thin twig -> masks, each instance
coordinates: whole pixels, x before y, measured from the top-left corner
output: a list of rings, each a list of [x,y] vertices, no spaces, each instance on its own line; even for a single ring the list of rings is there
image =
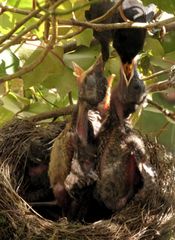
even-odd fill
[[[5,77],[0,77],[0,84],[7,81],[11,80],[15,78],[20,77],[25,74],[31,71],[42,62],[52,48],[52,45],[49,44],[46,48],[36,60],[32,63],[20,69],[20,70],[13,74],[4,76]]]
[[[116,23],[104,24],[99,24],[88,22],[84,22],[73,19],[69,20],[63,20],[59,19],[58,22],[59,24],[68,25],[79,26],[89,28],[91,28],[97,31],[102,31],[114,29],[129,28],[150,28],[148,29],[155,27],[160,27],[164,25],[175,21],[175,17],[171,17],[171,18],[163,20],[157,22],[149,23],[131,22]]]
[[[168,79],[167,80],[155,83],[147,87],[147,91],[148,93],[159,92],[167,90],[168,88],[175,87],[175,82]]]
[[[69,91],[68,93],[68,97],[70,105],[74,105],[73,104],[72,91]]]
[[[30,117],[29,117],[26,119],[32,121],[36,122],[52,118],[56,118],[62,116],[71,115],[76,106],[77,105],[68,105],[70,106],[66,107],[55,110],[47,112],[41,113],[37,115]]]
[[[63,36],[58,36],[58,40],[61,40],[71,38],[79,34],[85,30],[85,28],[81,28],[75,32],[69,33]]]
[[[37,10],[35,10],[29,13],[30,14],[26,16],[22,21],[18,22],[14,28],[6,34],[0,38],[0,45],[5,41],[9,39],[13,34],[14,33],[22,26],[33,17],[37,15],[41,10],[39,9]],[[4,49],[2,47],[0,50],[1,51],[2,53],[1,49]],[[23,33],[22,37],[24,35]]]
[[[50,15],[48,14],[47,14],[42,17],[41,18],[38,22],[25,29],[22,31],[15,37],[10,41],[5,44],[4,45],[1,49],[0,47],[0,53],[4,51],[6,49],[10,47],[11,45],[16,44],[17,41],[27,33],[34,29],[39,27],[47,18]]]
[[[40,57],[39,57],[32,63],[24,67],[15,73],[14,74],[5,76],[0,78],[0,83],[2,83],[6,81],[10,80],[25,74],[31,71],[42,62],[52,48],[55,43],[56,35],[56,28],[55,23],[56,25],[55,16],[53,16],[52,22],[53,26],[52,31],[52,37],[50,42],[43,52],[41,53]],[[57,6],[62,2],[66,0],[59,0],[61,1],[57,1],[54,5],[50,7],[53,12]],[[37,23],[38,25],[40,21],[40,23],[45,20],[46,16],[43,16],[43,18]]]
[[[121,5],[124,0],[120,0],[116,2],[113,7],[112,7],[103,15],[97,18],[90,21],[92,23],[98,23],[103,21],[107,19],[113,15],[116,11],[120,5]]]
[[[101,16],[90,21],[92,23],[97,23],[101,22],[110,17],[116,12],[117,8],[121,5],[124,0],[120,0],[116,2],[113,7],[109,9],[106,13]],[[70,33],[64,36],[59,37],[60,40],[65,39],[71,38],[77,35],[82,32],[86,29],[86,27],[82,27],[82,28],[76,31],[77,32]],[[92,2],[91,3],[92,5]]]
[[[175,121],[175,113],[173,112],[168,111],[170,110],[165,109],[158,104],[149,99],[147,99],[147,102],[153,106],[157,109],[164,115],[174,121]]]
[[[7,11],[10,12],[19,14],[23,15],[27,15],[31,14],[31,11],[29,10],[20,9],[15,7],[5,5],[2,3],[0,3],[0,12],[1,14]],[[36,15],[33,17],[39,18],[42,16],[39,14],[37,15]],[[47,5],[44,6],[47,7]]]
[[[146,81],[154,78],[162,75],[165,74],[169,73],[171,70],[171,68],[169,68],[165,70],[162,70],[151,75],[146,77],[142,78],[143,81]]]
[[[4,45],[0,50],[0,53],[9,47],[14,44],[23,36],[27,33],[34,29],[39,27],[50,15],[51,13],[52,15],[54,10],[57,7],[66,0],[59,0],[53,4],[54,5],[50,7],[50,10],[52,11],[48,11],[45,15],[42,16],[38,22],[30,26],[22,31],[15,37],[10,41],[5,44]],[[27,16],[26,18],[29,20],[34,15],[38,13],[38,12],[42,10],[43,9],[40,9],[33,11],[30,16],[29,19],[28,18]],[[15,29],[21,27],[21,22],[18,24],[17,25]],[[7,33],[10,35],[11,37],[11,33]],[[23,18],[23,20],[22,23],[24,20]],[[6,36],[7,38],[7,35]]]

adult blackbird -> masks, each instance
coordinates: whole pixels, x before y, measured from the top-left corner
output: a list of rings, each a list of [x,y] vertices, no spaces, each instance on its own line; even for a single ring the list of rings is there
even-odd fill
[[[130,79],[131,74],[133,65],[132,62],[134,58],[143,48],[147,30],[144,28],[124,28],[120,29],[117,29],[98,32],[94,30],[94,37],[100,41],[102,54],[104,61],[107,61],[109,57],[109,43],[111,39],[113,43],[113,46],[116,50],[120,56],[127,79]],[[124,0],[120,6],[113,15],[102,22],[103,23],[121,23],[127,21],[135,22],[139,22],[143,23],[151,21],[155,15],[156,7],[153,3],[147,6],[143,6],[143,4],[136,0]],[[107,0],[103,0],[98,3],[92,4],[89,9],[85,14],[87,20],[91,20],[101,16],[107,12],[114,5],[116,1]]]

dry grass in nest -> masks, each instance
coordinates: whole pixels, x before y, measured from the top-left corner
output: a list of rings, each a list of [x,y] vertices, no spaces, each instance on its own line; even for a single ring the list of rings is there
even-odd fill
[[[48,143],[52,141],[62,129],[62,125],[54,125],[50,124],[38,126],[34,123],[22,120],[14,120],[0,130],[0,156],[1,154],[0,178],[0,239],[6,240],[7,239],[66,239],[70,240],[79,239],[93,239],[97,240],[116,239],[124,240],[153,239],[174,239],[175,219],[174,201],[175,188],[174,184],[175,172],[175,157],[169,153],[161,146],[151,142],[146,139],[145,143],[147,147],[147,152],[150,157],[150,161],[156,173],[155,184],[150,188],[146,189],[145,195],[138,194],[123,210],[115,214],[108,220],[103,220],[90,224],[70,223],[65,219],[61,219],[57,222],[47,220],[38,215],[17,193],[21,185],[21,180],[25,170],[28,161],[34,161],[33,151],[31,155],[31,150],[36,144],[38,149],[40,144],[44,145],[44,142],[49,147]]]

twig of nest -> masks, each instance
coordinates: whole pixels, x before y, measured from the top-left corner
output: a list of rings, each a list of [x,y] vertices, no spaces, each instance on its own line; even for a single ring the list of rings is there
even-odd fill
[[[132,201],[123,209],[119,212],[117,212],[108,220],[103,220],[90,224],[85,225],[78,223],[70,223],[64,217],[57,222],[50,221],[42,217],[31,208],[25,200],[21,197],[26,187],[23,183],[27,167],[39,160],[45,164],[49,159],[49,155],[53,140],[64,127],[64,123],[39,125],[29,121],[15,119],[0,130],[0,193],[0,235],[2,239],[68,239],[72,240],[77,239],[111,239],[129,239],[133,240],[144,239],[168,239],[168,236],[174,236],[175,222],[174,199],[175,190],[174,181],[175,157],[169,153],[161,146],[145,139],[146,151],[150,157],[150,161],[153,169],[156,173],[154,188],[147,189],[146,196],[138,193]],[[46,151],[43,153],[43,148]]]

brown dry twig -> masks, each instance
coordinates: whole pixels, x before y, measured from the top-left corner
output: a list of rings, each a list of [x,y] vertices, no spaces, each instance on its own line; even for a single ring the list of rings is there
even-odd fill
[[[62,108],[47,112],[41,113],[37,115],[30,117],[29,117],[26,119],[34,122],[36,122],[44,120],[51,118],[56,118],[62,116],[71,115],[76,106],[77,105],[70,105],[70,106]]]
[[[147,99],[147,102],[153,106],[157,109],[165,116],[169,118],[174,121],[175,121],[175,112],[172,112],[162,107],[158,104],[149,99]]]
[[[59,24],[67,25],[78,26],[82,27],[91,28],[97,31],[102,31],[114,29],[129,28],[151,28],[165,26],[163,25],[171,23],[175,21],[175,17],[171,17],[171,18],[163,20],[157,22],[149,23],[129,22],[118,23],[104,24],[99,24],[88,22],[78,21],[74,19],[68,20],[62,20],[60,19],[58,20]]]
[[[169,73],[169,78],[167,80],[155,83],[147,87],[147,92],[150,93],[163,91],[169,89],[167,88],[175,87],[175,65],[174,65],[169,69],[153,74],[152,76],[155,76],[163,74],[166,72],[167,74],[169,71],[170,75]]]
[[[142,78],[143,81],[147,81],[159,76],[169,73],[171,70],[171,68],[167,68],[169,69],[162,70],[152,74],[153,75],[147,76]]]
[[[42,218],[35,213],[15,190],[21,176],[24,172],[24,161],[28,164],[32,161],[31,148],[31,143],[38,143],[39,140],[40,145],[37,145],[37,157],[46,156],[42,153],[46,146],[42,143],[48,143],[58,135],[61,129],[57,127],[41,125],[22,120],[14,120],[0,130],[1,141],[0,148],[0,156],[1,160],[0,167],[0,187],[1,191],[0,200],[0,210],[1,222],[3,226],[1,229],[1,239],[41,239],[45,240],[50,239],[64,239],[75,240],[79,239],[100,240],[107,240],[128,239],[137,240],[141,239],[145,240],[150,239],[168,239],[168,236],[174,236],[175,219],[174,198],[174,186],[173,182],[175,161],[174,156],[165,151],[163,147],[150,141],[145,139],[145,145],[147,149],[147,155],[150,156],[151,163],[157,174],[154,189],[149,185],[145,196],[138,195],[124,208],[119,212],[115,213],[109,220],[103,220],[90,224],[86,224],[68,222],[65,218],[55,222]],[[24,192],[24,188],[20,187],[20,193]],[[41,151],[38,149],[41,145]]]

